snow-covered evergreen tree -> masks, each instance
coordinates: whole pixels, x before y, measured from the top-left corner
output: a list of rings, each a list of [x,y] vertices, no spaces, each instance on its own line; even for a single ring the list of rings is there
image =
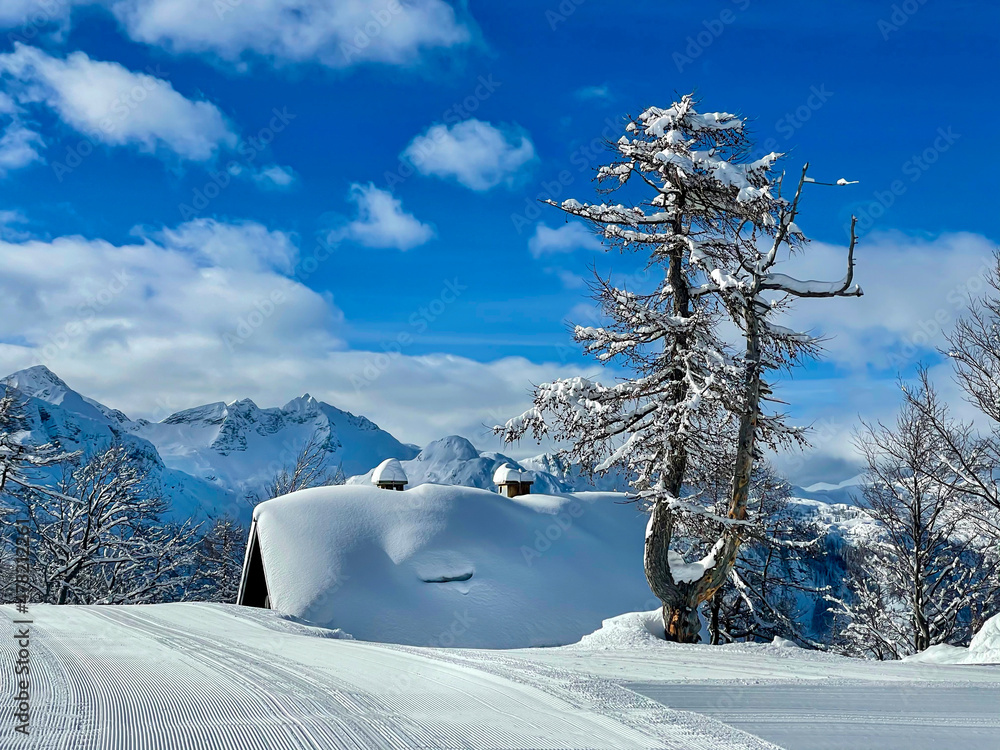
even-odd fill
[[[610,247],[642,254],[650,267],[662,272],[663,281],[644,291],[617,287],[613,279],[597,277],[597,296],[608,323],[602,326],[576,326],[575,339],[602,362],[618,361],[635,375],[608,386],[583,377],[563,380],[536,387],[533,409],[497,429],[510,441],[529,433],[568,442],[567,456],[596,472],[619,468],[633,475],[636,495],[651,513],[645,552],[647,578],[654,593],[662,601],[666,638],[686,642],[699,640],[698,605],[711,598],[727,579],[744,533],[753,465],[761,443],[773,446],[802,439],[801,432],[785,426],[782,415],[762,410],[770,391],[765,375],[815,351],[815,340],[773,323],[791,298],[861,294],[853,284],[853,231],[846,279],[836,283],[802,282],[774,270],[785,252],[802,248],[805,238],[794,223],[803,185],[809,180],[804,169],[792,201],[781,197],[782,176],[776,172],[777,153],[750,162],[751,143],[745,119],[726,113],[699,113],[688,95],[666,109],[651,107],[626,125],[625,133],[614,145],[615,159],[598,170],[597,179],[607,190],[638,197],[629,204],[564,202],[556,207],[589,223]],[[733,478],[721,535],[704,540],[701,561],[688,564],[671,545],[682,516],[708,512],[696,496],[701,481],[724,466],[727,455],[736,457],[724,470]],[[719,333],[719,321],[725,317],[737,325],[744,339],[736,350]]]

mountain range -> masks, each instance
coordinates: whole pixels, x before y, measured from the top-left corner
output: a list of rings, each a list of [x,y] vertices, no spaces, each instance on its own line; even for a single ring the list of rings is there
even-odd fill
[[[401,442],[369,420],[303,394],[280,407],[262,408],[249,399],[211,403],[177,412],[158,422],[130,418],[124,413],[78,393],[42,364],[7,375],[0,384],[17,392],[23,402],[29,441],[38,443],[57,442],[67,450],[91,451],[116,440],[129,444],[147,458],[153,474],[169,500],[172,517],[204,519],[227,514],[248,520],[252,507],[245,497],[262,489],[281,469],[290,468],[302,447],[312,440],[320,445],[330,467],[339,467],[351,483],[368,482],[373,468],[388,457],[401,459],[411,486],[429,482],[493,489],[492,474],[504,462],[535,472],[535,492],[562,492],[577,489],[625,489],[624,482],[613,476],[598,478],[595,486],[576,469],[550,453],[518,461],[499,453],[481,452],[463,436],[449,436],[421,448]]]

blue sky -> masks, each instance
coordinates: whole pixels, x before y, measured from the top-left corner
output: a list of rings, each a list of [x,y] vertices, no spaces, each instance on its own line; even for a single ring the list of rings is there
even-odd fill
[[[852,211],[863,218],[858,275],[868,297],[803,306],[799,324],[832,336],[827,360],[800,371],[784,389],[796,418],[828,427],[814,452],[785,464],[796,480],[842,479],[853,470],[846,438],[858,413],[883,417],[894,407],[894,378],[922,358],[934,365],[938,334],[960,311],[955,295],[977,290],[983,263],[1000,235],[991,147],[1000,116],[996,81],[999,9],[988,2],[690,3],[639,2],[620,7],[589,0],[558,3],[322,0],[8,0],[0,10],[0,214],[4,227],[0,361],[9,370],[43,361],[81,391],[134,414],[160,418],[176,407],[248,396],[267,406],[306,392],[371,417],[406,441],[420,442],[459,431],[484,448],[499,448],[481,426],[520,411],[530,384],[557,375],[598,372],[570,346],[565,320],[586,314],[587,265],[631,273],[635,260],[604,255],[537,197],[593,199],[590,169],[601,160],[601,135],[617,137],[622,116],[695,90],[708,110],[736,111],[750,118],[762,149],[786,152],[792,171],[808,160],[817,179],[847,177],[861,184],[809,193],[800,225],[818,243],[803,268],[829,273]]]

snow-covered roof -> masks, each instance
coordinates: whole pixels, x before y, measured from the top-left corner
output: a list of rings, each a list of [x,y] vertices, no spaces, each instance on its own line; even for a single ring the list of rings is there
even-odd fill
[[[383,482],[402,483],[407,483],[407,477],[403,468],[399,460],[395,458],[389,458],[380,463],[373,472],[371,480],[373,484],[378,484]]]
[[[519,469],[508,464],[504,464],[495,471],[493,478],[494,483],[498,485],[513,482],[533,482],[533,474],[529,471]]]
[[[255,528],[273,609],[325,627],[340,628],[359,639],[419,645],[504,648],[568,644],[595,630],[605,618],[646,607],[650,594],[642,566],[644,515],[621,503],[622,495],[607,493],[535,494],[512,498],[484,489],[424,484],[405,492],[386,492],[371,485],[328,486],[298,491],[255,506]]]

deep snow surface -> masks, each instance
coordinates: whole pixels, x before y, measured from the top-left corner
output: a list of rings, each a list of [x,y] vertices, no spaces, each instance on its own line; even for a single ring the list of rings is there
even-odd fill
[[[175,749],[246,750],[430,748],[553,748],[718,750],[775,748],[760,735],[793,750],[1000,748],[1000,668],[865,662],[772,645],[682,646],[652,638],[655,620],[648,612],[612,618],[594,636],[567,647],[497,651],[423,648],[352,641],[281,618],[274,612],[225,605],[177,604],[123,607],[32,607],[32,734],[28,742],[13,732],[12,701],[0,701],[0,747],[153,750]],[[0,661],[12,664],[14,639],[0,638]],[[14,695],[12,669],[3,669],[0,684],[4,695]],[[11,607],[0,607],[4,628],[15,615]]]
[[[392,646],[321,637],[322,632],[281,619],[272,612],[224,605],[181,604],[121,607],[32,607],[32,735],[27,743],[14,733],[12,701],[0,701],[0,747],[146,750],[204,749],[209,750],[327,750],[547,748],[726,750],[737,748],[760,750],[773,746],[701,716],[673,711],[607,680],[583,679],[567,670],[540,667],[500,652],[467,652]],[[0,640],[0,658],[6,666],[13,662],[13,638]],[[0,678],[4,695],[13,696],[13,671],[5,667]],[[14,613],[11,607],[1,607],[5,626]]]

